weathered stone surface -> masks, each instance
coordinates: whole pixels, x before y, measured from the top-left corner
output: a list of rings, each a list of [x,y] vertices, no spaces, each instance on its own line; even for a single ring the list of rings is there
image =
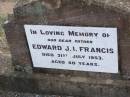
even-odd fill
[[[0,75],[4,75],[9,74],[13,72],[13,68],[11,63],[12,63],[11,59],[11,55],[8,53],[4,54],[6,53],[0,52]]]
[[[14,17],[5,25],[5,29],[8,42],[9,43],[12,55],[13,66],[15,70],[8,76],[0,76],[0,89],[16,91],[21,92],[27,92],[40,93],[55,94],[68,95],[92,97],[129,97],[130,93],[130,80],[129,82],[130,74],[130,60],[129,62],[130,56],[130,27],[129,29],[130,24],[129,5],[129,0],[125,1],[115,0],[117,1],[109,0],[65,0],[59,1],[61,0],[56,0],[54,3],[49,0],[38,0],[24,1],[19,3],[23,5],[18,4],[14,10]],[[69,71],[63,70],[59,70],[43,69],[33,68],[27,43],[24,28],[24,24],[38,24],[61,25],[85,26],[91,26],[114,27],[118,27],[118,33],[119,55],[119,69],[120,73],[118,74],[95,73],[89,72]]]
[[[19,74],[21,73],[15,72],[16,75],[12,76],[0,76],[0,90],[3,90],[7,92],[9,91],[25,93],[32,93],[41,94],[58,95],[66,95],[82,97],[103,97],[129,97],[130,93],[130,83],[129,81],[117,80],[113,80],[112,83],[108,83],[108,80],[99,79],[89,78],[85,78],[84,77],[84,81],[78,79],[83,79],[82,77],[63,77],[55,75],[46,75],[42,74],[40,75],[38,74],[28,75],[25,73]]]
[[[87,5],[89,5],[93,4],[98,5],[103,7],[108,8],[115,10],[119,12],[124,12],[129,13],[130,12],[130,8],[129,4],[130,6],[130,1],[128,0],[79,0],[82,1],[84,4],[86,2]],[[31,2],[38,1],[38,0],[19,0],[18,4],[17,2],[17,7],[22,5],[22,6],[27,4]],[[62,0],[39,0],[40,1],[45,2],[50,5],[54,6],[55,5],[59,3],[55,3],[53,2],[58,2]]]
[[[72,96],[65,96],[61,95],[63,96],[59,95],[46,95],[44,94],[45,95],[40,94],[30,93],[24,93],[18,92],[14,92],[8,91],[10,92],[5,91],[1,91],[0,89],[0,97],[74,97]]]
[[[84,1],[80,0],[72,1],[67,0],[63,0],[61,4],[61,7],[57,9],[49,9],[43,5],[42,4],[43,1],[35,1],[31,3],[16,7],[14,10],[14,20],[10,21],[6,26],[5,25],[7,38],[10,45],[11,51],[12,51],[13,61],[15,65],[16,69],[23,71],[31,72],[32,65],[31,64],[31,60],[29,52],[25,35],[23,25],[26,24],[42,24],[61,25],[73,25],[78,26],[76,25],[83,26],[94,26],[113,27],[118,27],[118,32],[119,56],[119,64],[120,74],[122,74],[126,76],[129,76],[130,71],[129,60],[130,56],[128,52],[129,52],[129,36],[129,26],[130,24],[128,20],[129,18],[129,12],[125,15],[120,13],[120,12],[113,10],[109,8],[105,8],[101,6],[93,4],[86,6],[88,5],[81,3]],[[109,78],[113,76],[113,74],[108,74]],[[91,74],[93,75],[97,75],[97,73],[95,74]],[[98,75],[103,75],[99,73]],[[76,74],[78,74],[77,71]]]

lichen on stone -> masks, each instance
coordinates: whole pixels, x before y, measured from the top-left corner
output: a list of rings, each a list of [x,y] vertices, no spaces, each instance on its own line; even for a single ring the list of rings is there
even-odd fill
[[[128,0],[81,0],[87,3],[92,4],[98,5],[109,8],[120,12],[120,11],[123,12],[130,13],[130,1]],[[117,9],[118,10],[116,10],[116,9]]]

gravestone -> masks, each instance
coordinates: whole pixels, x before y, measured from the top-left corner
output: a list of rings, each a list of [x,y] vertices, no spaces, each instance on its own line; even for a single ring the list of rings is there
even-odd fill
[[[14,78],[10,83],[10,90],[25,92],[45,93],[50,94],[57,94],[66,95],[95,97],[128,97],[130,94],[130,84],[129,80],[130,76],[130,53],[130,35],[129,31],[130,21],[130,17],[129,15],[130,11],[128,6],[130,2],[124,3],[125,2],[120,3],[118,0],[114,3],[106,0],[102,1],[96,0],[89,1],[89,0],[42,0],[33,0],[31,1],[18,3],[14,9],[14,15],[4,26],[8,43],[11,51],[14,70],[14,73],[10,75]],[[12,84],[16,84],[14,88],[11,88]],[[6,89],[6,84],[3,83],[5,87]]]

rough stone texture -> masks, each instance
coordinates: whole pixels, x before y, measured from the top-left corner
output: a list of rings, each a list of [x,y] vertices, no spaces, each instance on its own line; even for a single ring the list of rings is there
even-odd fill
[[[110,81],[110,79],[105,80],[103,79],[86,78],[80,77],[69,77],[53,75],[38,74],[28,75],[25,73],[20,74],[22,73],[15,72],[14,76],[0,76],[0,90],[6,91],[7,92],[12,91],[12,92],[27,93],[45,94],[54,95],[67,95],[79,97],[129,97],[130,93],[130,81],[116,80]]]
[[[31,93],[26,93],[14,92],[0,91],[0,97],[74,97],[72,96],[67,96],[53,95],[43,95]]]
[[[117,1],[109,0],[61,0],[55,0],[55,2],[51,2],[51,0],[39,0],[41,1],[34,0],[28,1],[30,0],[23,0],[25,1],[20,0],[15,9],[14,10],[14,17],[11,18],[8,23],[5,24],[5,29],[8,42],[10,46],[12,56],[13,66],[15,70],[7,76],[0,76],[0,89],[11,91],[25,92],[38,93],[57,94],[66,95],[80,96],[93,97],[129,97],[130,93],[130,60],[129,62],[130,56],[130,30],[129,26],[130,26],[129,6],[130,2],[123,0],[125,1],[115,0]],[[89,72],[69,71],[63,70],[37,69],[32,68],[31,57],[30,59],[30,54],[27,43],[23,26],[25,24],[39,24],[62,25],[85,26],[93,26],[114,27],[118,27],[119,54],[119,69],[121,73],[117,74],[95,73]]]
[[[124,12],[129,13],[130,11],[130,1],[128,0],[84,0],[82,1],[89,2],[89,4],[94,4],[92,3],[96,4],[106,7],[112,8],[117,11],[122,12]]]
[[[10,74],[12,71],[13,70],[12,66],[11,62],[12,63],[11,59],[11,55],[8,53],[6,53],[0,52],[0,75]]]
[[[113,10],[116,10],[121,12],[125,11],[126,13],[130,12],[130,1],[128,0],[80,0],[83,1],[84,4],[86,2],[87,5],[95,4],[103,7],[103,5],[106,9],[108,7],[109,8],[113,8]],[[17,5],[19,6],[27,4],[34,1],[39,1],[37,0],[19,0],[18,4]],[[38,0],[41,1],[45,1],[43,2],[47,1],[48,2],[49,1],[50,3],[48,4],[51,4],[53,6],[52,4],[54,4],[50,2],[53,1],[51,2],[56,1],[60,1],[62,0]]]
[[[129,14],[121,14],[121,13],[114,10],[108,8],[108,9],[103,7],[92,4],[88,6],[85,4],[80,0],[71,0],[73,1],[65,0],[67,1],[62,1],[61,6],[60,8],[54,9],[49,9],[44,6],[46,4],[45,2],[42,6],[43,3],[37,1],[21,6],[15,8],[14,11],[14,16],[15,18],[5,26],[6,30],[7,38],[12,52],[13,62],[16,66],[15,65],[15,69],[28,72],[32,72],[32,65],[28,48],[24,31],[23,25],[26,24],[37,24],[66,25],[71,25],[78,26],[76,25],[83,26],[93,26],[118,27],[118,37],[119,43],[118,41],[119,47],[119,66],[120,74],[116,76],[118,76],[122,75],[128,78],[129,78],[130,68],[129,63],[130,54],[128,53],[130,49],[128,48],[130,47],[129,42],[130,41],[129,34],[129,26],[130,24],[128,20],[129,18]],[[94,76],[111,77],[115,74],[112,74],[90,73]],[[75,75],[79,74],[79,72],[74,72]],[[73,73],[72,71],[70,74]],[[83,73],[85,76],[86,74]]]

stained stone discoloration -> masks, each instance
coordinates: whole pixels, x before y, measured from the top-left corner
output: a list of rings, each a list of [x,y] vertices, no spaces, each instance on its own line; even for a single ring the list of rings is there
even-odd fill
[[[121,11],[121,12],[125,11],[126,13],[130,13],[130,1],[128,0],[82,0],[80,1],[87,2],[85,3],[89,5],[94,4],[106,7],[107,8],[108,7],[114,9],[119,9],[116,11]],[[51,1],[54,2],[58,2],[55,4],[58,4],[58,6],[62,3],[59,2],[62,0],[19,0],[18,4],[17,2],[17,7],[23,5],[25,5],[31,2],[38,1],[49,1],[50,3],[49,7],[50,5],[51,7]],[[55,8],[59,8],[60,7],[57,7]],[[44,2],[43,4],[45,4]],[[48,2],[47,4],[49,4]]]
[[[22,17],[31,16],[29,17],[33,16],[37,16],[38,17],[43,15],[45,9],[43,7],[42,9],[42,4],[39,2],[37,2],[32,5],[26,5],[23,7],[19,7],[16,9],[14,9],[14,13],[15,17],[20,17],[18,18]]]
[[[123,12],[122,14],[114,9],[113,10],[102,5],[99,6],[99,3],[95,3],[91,1],[91,5],[90,3],[89,6],[85,4],[85,1],[79,0],[62,0],[62,2],[59,0],[55,0],[55,2],[44,0],[45,3],[43,6],[42,2],[44,1],[40,0],[42,1],[33,1],[30,3],[26,3],[28,4],[23,3],[23,6],[17,6],[14,10],[14,18],[5,25],[6,33],[8,41],[9,42],[13,58],[13,64],[15,64],[15,70],[26,72],[32,72],[32,65],[30,56],[30,52],[29,52],[25,35],[24,30],[24,24],[39,24],[44,25],[42,24],[57,25],[63,25],[84,26],[93,26],[114,27],[118,27],[119,32],[118,36],[120,40],[119,41],[119,59],[121,56],[120,63],[121,63],[119,67],[121,72],[115,76],[121,76],[121,74],[129,76],[129,72],[130,73],[128,69],[130,66],[128,66],[129,60],[128,54],[123,54],[126,52],[127,53],[129,49],[127,49],[129,46],[126,41],[129,41],[128,32],[129,34],[129,26],[130,24],[128,20],[129,14],[128,16],[129,11],[125,16]],[[71,74],[78,75],[82,75],[99,76],[99,77],[103,76],[104,78],[108,77],[110,78],[115,75],[114,74],[86,73],[81,73],[76,71],[68,73],[71,75]],[[52,9],[55,4],[61,4],[57,6],[61,7],[60,8]],[[48,4],[52,5],[52,8],[48,8],[45,4]],[[62,73],[62,71],[58,70],[58,72]],[[12,33],[9,32],[14,32]],[[18,41],[15,40],[20,40]],[[51,69],[49,72],[50,73]]]
[[[26,92],[34,93],[57,94],[66,95],[96,97],[129,97],[130,93],[130,83],[129,79],[130,73],[130,67],[129,63],[130,55],[130,33],[129,35],[130,30],[129,25],[130,27],[129,15],[130,9],[129,5],[130,1],[126,0],[123,1],[119,0],[112,1],[114,0],[53,0],[55,1],[49,0],[20,0],[17,5],[14,9],[14,17],[4,26],[6,33],[8,42],[10,46],[11,51],[14,70],[12,69],[13,73],[7,76],[0,76],[0,89],[11,91]],[[119,73],[117,74],[95,73],[89,72],[72,71],[62,70],[40,69],[32,67],[32,64],[25,34],[24,28],[24,24],[36,24],[34,25],[40,24],[57,25],[90,26],[113,27],[118,27],[118,32],[119,54]]]
[[[107,7],[113,9],[113,10],[118,9],[116,10],[120,12],[121,10],[121,12],[125,11],[126,13],[130,13],[130,1],[128,0],[81,0],[89,4],[94,4],[102,6],[104,6],[106,9]]]
[[[29,3],[36,2],[37,1],[41,2],[41,4],[49,9],[53,9],[51,10],[55,9],[60,8],[61,4],[61,0],[18,0],[16,6],[17,7],[23,6]]]
[[[113,83],[105,84],[107,80],[98,79],[94,79],[86,78],[86,81],[84,82],[79,80],[75,81],[69,80],[69,78],[68,77],[64,78],[58,76],[46,75],[39,75],[33,74],[35,75],[29,75],[29,76],[25,73],[18,74],[18,72],[16,73],[19,75],[11,76],[0,76],[0,90],[16,92],[16,91],[22,93],[34,93],[41,94],[58,95],[70,95],[76,97],[74,96],[83,97],[90,97],[88,96],[95,97],[129,97],[130,93],[130,82],[121,80],[113,80]],[[77,79],[76,77],[75,80]],[[101,83],[98,83],[99,82]]]

